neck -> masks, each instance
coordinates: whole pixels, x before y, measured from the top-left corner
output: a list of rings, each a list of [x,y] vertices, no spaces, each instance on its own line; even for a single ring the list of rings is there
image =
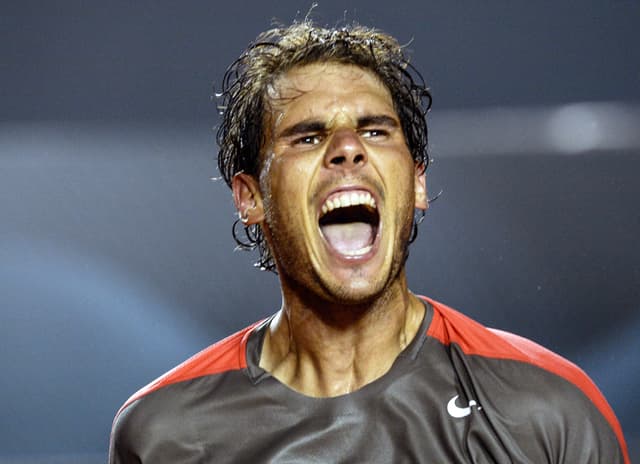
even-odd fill
[[[309,396],[320,397],[333,397],[354,391],[382,376],[388,371],[398,355],[414,338],[424,316],[424,305],[407,289],[404,273],[381,296],[363,304],[347,305],[318,300],[299,291],[283,290],[283,306],[271,323],[265,338],[260,365],[279,380],[291,388]]]

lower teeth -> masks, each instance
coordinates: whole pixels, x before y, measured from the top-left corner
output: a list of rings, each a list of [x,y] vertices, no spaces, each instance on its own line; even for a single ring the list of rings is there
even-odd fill
[[[370,245],[365,247],[364,247],[357,250],[343,250],[342,253],[343,254],[347,256],[358,256],[363,255],[370,251],[373,247]]]

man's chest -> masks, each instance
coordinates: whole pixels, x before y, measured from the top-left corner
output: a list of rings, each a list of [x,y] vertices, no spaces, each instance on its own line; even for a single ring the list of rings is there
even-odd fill
[[[240,380],[236,386],[231,378],[217,386],[210,394],[179,394],[178,404],[171,408],[175,413],[158,418],[171,432],[171,436],[157,446],[159,462],[170,453],[172,462],[262,462],[285,463],[316,462],[320,463],[393,462],[476,463],[507,462],[511,460],[479,401],[467,396],[454,375],[432,374],[429,379],[421,379],[430,373],[425,372],[397,379],[387,385],[373,385],[353,394],[335,398],[309,398],[288,389],[272,378],[249,387]]]

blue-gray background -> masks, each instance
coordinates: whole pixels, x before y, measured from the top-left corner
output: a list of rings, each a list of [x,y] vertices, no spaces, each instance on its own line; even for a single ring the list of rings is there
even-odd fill
[[[3,1],[0,11],[0,463],[91,463],[104,461],[112,416],[130,393],[202,347],[276,309],[280,301],[276,278],[252,269],[250,256],[233,251],[230,229],[233,218],[232,200],[223,182],[214,182],[216,150],[212,127],[217,123],[211,87],[246,44],[274,18],[286,22],[305,15],[310,5],[292,2],[140,1],[72,2]],[[636,135],[640,97],[640,4],[636,1],[389,1],[322,2],[312,15],[321,23],[355,20],[384,29],[410,45],[414,60],[433,90],[431,192],[445,191],[429,212],[408,263],[411,288],[448,303],[488,325],[513,331],[542,343],[581,365],[601,387],[622,422],[634,458],[640,457],[640,181],[640,144]]]

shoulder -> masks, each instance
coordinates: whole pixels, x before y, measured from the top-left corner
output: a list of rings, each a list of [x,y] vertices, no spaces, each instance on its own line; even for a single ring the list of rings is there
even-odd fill
[[[526,338],[501,330],[488,328],[452,308],[434,300],[425,298],[432,306],[434,310],[433,320],[426,334],[435,338],[445,345],[456,344],[466,355],[476,355],[493,359],[504,359],[518,361],[535,366],[563,377],[582,389],[590,391],[592,383],[581,369],[571,362],[538,344]]]
[[[515,413],[513,406],[527,404],[520,412],[528,414],[535,410],[540,413],[541,423],[548,425],[547,420],[557,419],[557,424],[599,423],[606,434],[611,435],[624,451],[626,447],[620,425],[606,399],[594,383],[582,369],[561,356],[526,338],[505,331],[488,328],[457,311],[437,301],[423,297],[433,308],[433,318],[426,334],[446,346],[453,347],[464,357],[466,365],[472,371],[471,375],[490,392],[495,388],[502,400],[496,402],[496,408],[510,408],[508,414]],[[493,402],[494,398],[484,398],[488,402]],[[531,421],[531,417],[521,419]]]
[[[137,391],[124,403],[115,416],[112,427],[110,448],[111,462],[119,462],[117,455],[133,453],[154,437],[168,436],[177,433],[176,422],[189,411],[197,412],[201,402],[208,394],[224,378],[238,373],[243,376],[242,372],[247,366],[246,347],[250,334],[262,322],[258,322],[206,348]]]
[[[228,371],[244,369],[247,365],[245,348],[248,338],[255,327],[260,324],[260,321],[225,338],[201,351],[153,381],[133,394],[125,403],[120,410],[121,411],[133,402],[157,390],[172,384],[200,377],[222,373]]]
[[[598,408],[604,411],[609,409],[602,395],[595,385],[583,370],[563,357],[526,338],[501,330],[488,328],[457,311],[443,304],[431,299],[426,299],[432,306],[434,310],[433,320],[426,334],[435,338],[445,345],[457,345],[465,355],[481,357],[496,360],[512,360],[540,369],[562,378],[572,384],[595,403]]]

